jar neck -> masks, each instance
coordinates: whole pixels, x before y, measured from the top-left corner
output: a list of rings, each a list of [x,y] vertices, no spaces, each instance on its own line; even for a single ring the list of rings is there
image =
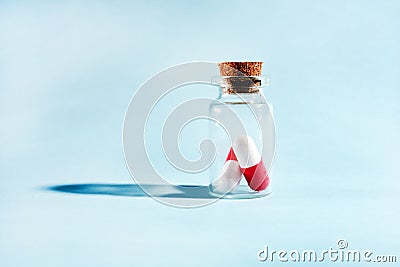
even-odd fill
[[[224,94],[241,94],[258,93],[260,90],[259,86],[261,86],[261,80],[259,77],[241,76],[233,76],[231,77],[226,77],[222,79],[221,87]]]
[[[266,101],[261,89],[259,87],[258,91],[249,93],[250,92],[242,93],[236,93],[228,92],[222,88],[221,89],[220,94],[218,100],[224,102],[224,103],[239,104],[262,104],[266,103]]]

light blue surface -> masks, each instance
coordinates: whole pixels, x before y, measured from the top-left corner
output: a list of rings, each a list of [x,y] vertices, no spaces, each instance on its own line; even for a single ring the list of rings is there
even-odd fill
[[[0,9],[0,266],[255,266],[268,265],[257,260],[257,251],[267,245],[275,249],[324,249],[335,246],[338,238],[345,238],[352,249],[369,249],[378,254],[395,254],[400,262],[399,174],[400,54],[400,3],[396,1],[218,1],[185,2],[149,1],[141,3],[119,1],[114,3],[87,1],[56,2],[52,1],[1,1]],[[256,200],[220,201],[204,208],[185,210],[168,207],[140,194],[100,195],[71,194],[45,190],[49,186],[86,183],[125,184],[133,183],[124,164],[121,136],[124,112],[136,88],[153,74],[171,65],[197,60],[216,61],[240,59],[265,61],[265,72],[273,82],[265,94],[273,105],[277,130],[277,155],[274,167],[274,192],[270,197]]]

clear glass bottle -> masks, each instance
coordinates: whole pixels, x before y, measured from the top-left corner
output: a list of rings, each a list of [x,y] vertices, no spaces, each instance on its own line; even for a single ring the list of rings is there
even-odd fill
[[[215,81],[220,87],[219,97],[210,104],[209,111],[211,120],[209,132],[210,138],[214,142],[215,154],[215,160],[209,169],[211,179],[210,190],[213,195],[226,198],[254,198],[268,195],[271,191],[271,168],[275,150],[275,130],[271,105],[267,103],[261,88],[268,84],[268,78],[260,76],[239,76],[220,76]]]

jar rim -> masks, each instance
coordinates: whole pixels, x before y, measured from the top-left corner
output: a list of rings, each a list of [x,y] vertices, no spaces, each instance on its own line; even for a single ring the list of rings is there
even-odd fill
[[[226,88],[227,87],[233,87],[232,82],[236,82],[234,81],[241,82],[246,82],[246,87],[259,87],[259,88],[267,86],[270,84],[270,80],[269,76],[261,75],[263,76],[215,76],[211,77],[211,84]]]

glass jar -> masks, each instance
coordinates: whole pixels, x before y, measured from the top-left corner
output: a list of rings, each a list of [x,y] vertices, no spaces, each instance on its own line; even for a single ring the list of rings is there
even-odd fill
[[[209,114],[211,121],[209,131],[210,139],[214,141],[215,151],[214,163],[209,168],[211,180],[210,187],[211,194],[218,197],[231,198],[253,198],[265,196],[271,193],[271,180],[270,173],[275,151],[275,130],[271,105],[267,103],[261,88],[268,84],[268,78],[261,76],[253,77],[233,76],[222,76],[216,78],[214,82],[218,84],[220,89],[219,97],[209,105]]]

